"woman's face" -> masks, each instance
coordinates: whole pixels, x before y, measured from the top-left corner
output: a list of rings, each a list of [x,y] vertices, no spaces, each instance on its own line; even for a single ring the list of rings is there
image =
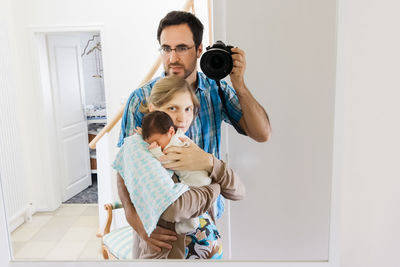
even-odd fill
[[[170,101],[159,107],[156,107],[150,103],[149,108],[150,111],[154,111],[157,110],[166,112],[172,119],[176,127],[181,129],[184,133],[187,131],[191,124],[193,119],[193,110],[194,106],[189,92],[183,92],[181,93],[177,93]]]

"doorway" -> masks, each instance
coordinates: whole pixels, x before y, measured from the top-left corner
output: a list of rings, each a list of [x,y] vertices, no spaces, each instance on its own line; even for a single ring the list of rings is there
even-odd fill
[[[81,54],[84,85],[84,107],[88,130],[88,141],[90,142],[101,130],[105,126],[107,121],[103,75],[102,52],[100,32],[80,32],[78,34],[81,44]],[[91,204],[98,203],[97,169],[96,149],[89,149],[90,159],[90,165],[92,184],[87,188],[71,198],[62,203],[64,204],[71,203]]]
[[[101,37],[98,31],[78,31],[74,32],[50,32],[38,34],[39,46],[39,57],[42,85],[45,89],[44,100],[49,110],[53,115],[48,115],[51,119],[49,130],[53,142],[52,155],[56,154],[54,158],[54,170],[58,177],[55,189],[59,188],[58,206],[62,203],[98,203],[96,150],[89,150],[88,143],[105,125],[107,120],[103,76]]]

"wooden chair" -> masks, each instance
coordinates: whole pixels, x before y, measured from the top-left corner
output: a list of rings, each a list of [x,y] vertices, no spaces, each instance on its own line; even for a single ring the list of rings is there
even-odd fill
[[[102,240],[102,253],[104,259],[118,259],[123,260],[132,258],[133,240],[133,230],[131,226],[127,226],[110,231],[111,226],[113,217],[113,211],[122,208],[122,204],[120,202],[116,202],[112,204],[105,204],[104,207],[107,212],[107,218],[106,225],[104,229],[104,234],[101,236]]]

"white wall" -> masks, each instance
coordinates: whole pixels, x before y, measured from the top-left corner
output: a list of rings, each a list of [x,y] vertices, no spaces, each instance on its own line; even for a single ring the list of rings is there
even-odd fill
[[[341,267],[399,266],[398,254],[400,247],[400,167],[400,138],[400,104],[400,37],[399,33],[400,18],[398,14],[400,2],[391,0],[375,1],[355,0],[351,1],[339,0],[337,86],[340,129],[338,133],[342,140],[341,209]]]
[[[229,126],[229,154],[230,164],[239,174],[246,185],[247,195],[243,201],[231,203],[232,251],[232,259],[309,260],[323,261],[329,259],[329,245],[334,112],[336,10],[334,0],[327,1],[313,0],[302,1],[282,0],[254,0],[248,1],[230,0],[226,2],[225,15],[226,41],[230,44],[241,48],[246,52],[247,66],[245,76],[247,85],[258,101],[264,106],[270,117],[272,126],[272,137],[270,141],[260,144],[247,137],[240,136]],[[215,19],[221,19],[218,14]]]
[[[16,78],[13,74],[13,59],[15,55],[8,53],[11,49],[8,41],[9,25],[0,20],[0,42],[3,46],[0,50],[0,118],[0,173],[2,185],[4,189],[5,208],[8,215],[8,222],[11,230],[13,230],[18,226],[24,222],[25,218],[29,218],[29,205],[27,201],[27,195],[24,164],[19,140],[21,135],[21,129],[19,126],[16,112],[18,107],[9,99],[16,99],[15,89],[16,87]]]

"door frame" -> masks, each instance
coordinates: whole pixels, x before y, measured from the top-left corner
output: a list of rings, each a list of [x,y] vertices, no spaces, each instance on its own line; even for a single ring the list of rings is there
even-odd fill
[[[52,177],[59,177],[62,164],[60,157],[59,144],[59,139],[57,133],[57,127],[55,113],[53,94],[53,89],[51,85],[50,65],[48,59],[48,54],[46,36],[49,34],[62,34],[84,32],[99,32],[102,40],[104,35],[104,30],[102,25],[90,25],[88,26],[59,26],[55,27],[49,26],[31,27],[30,30],[31,39],[33,44],[34,57],[33,61],[35,66],[38,87],[41,91],[42,106],[44,123],[45,141],[45,150],[44,161],[48,163],[47,173],[43,175],[44,179],[43,182],[46,186],[46,194],[42,194],[46,199],[38,206],[34,206],[34,211],[39,210],[55,210],[62,204],[62,181]],[[103,61],[103,70],[106,69]],[[107,92],[105,95],[107,104]],[[107,90],[106,85],[103,90]]]

